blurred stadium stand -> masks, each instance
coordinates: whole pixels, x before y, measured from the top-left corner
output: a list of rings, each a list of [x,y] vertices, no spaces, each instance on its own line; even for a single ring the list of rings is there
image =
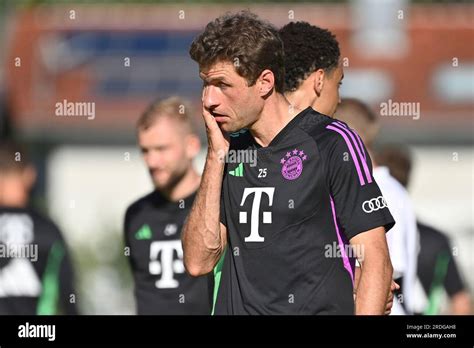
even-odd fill
[[[241,5],[106,5],[45,5],[19,12],[8,18],[9,38],[6,48],[5,81],[13,111],[13,123],[27,138],[44,140],[43,135],[46,130],[50,141],[113,142],[134,141],[134,134],[128,130],[138,114],[155,97],[176,93],[197,101],[200,94],[200,82],[195,64],[188,57],[188,47],[194,36],[209,20],[228,10],[239,10]],[[346,95],[362,97],[374,106],[385,100],[419,102],[421,106],[421,118],[416,122],[391,118],[384,120],[391,127],[386,135],[399,141],[409,141],[413,143],[464,143],[471,138],[472,111],[474,68],[474,47],[465,43],[472,41],[472,5],[414,5],[406,9],[402,19],[393,16],[406,34],[408,48],[393,51],[404,51],[403,55],[388,56],[362,50],[356,45],[359,31],[354,25],[377,15],[368,11],[362,19],[351,15],[350,7],[345,4],[326,5],[302,4],[269,6],[265,5],[251,6],[252,10],[279,26],[288,22],[288,11],[294,11],[294,20],[304,20],[319,26],[330,28],[340,41],[347,75],[342,91]],[[95,102],[97,117],[91,122],[83,118],[69,118],[55,117],[55,103],[62,100]],[[21,68],[12,63],[17,58],[21,58]],[[75,11],[75,19],[69,19],[69,11]],[[457,60],[459,66],[453,66],[453,60]],[[397,46],[396,39],[391,46]]]

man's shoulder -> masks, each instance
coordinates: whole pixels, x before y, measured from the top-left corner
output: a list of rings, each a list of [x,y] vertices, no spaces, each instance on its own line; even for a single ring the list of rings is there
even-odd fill
[[[49,235],[55,238],[60,238],[61,234],[58,227],[49,217],[33,208],[29,207],[27,208],[0,208],[0,224],[10,224],[26,229],[30,229],[34,231],[35,235],[39,233],[44,236]]]
[[[347,151],[349,144],[353,147],[357,146],[361,147],[361,142],[360,138],[353,129],[343,122],[320,113],[311,108],[309,108],[301,118],[298,124],[298,128],[307,134],[316,144],[321,150],[329,152]]]
[[[311,137],[316,138],[325,135],[331,136],[331,133],[328,132],[327,126],[334,122],[335,120],[328,116],[320,113],[310,107],[307,108],[300,113],[300,115],[295,116],[299,118],[298,123],[298,128],[306,133]]]

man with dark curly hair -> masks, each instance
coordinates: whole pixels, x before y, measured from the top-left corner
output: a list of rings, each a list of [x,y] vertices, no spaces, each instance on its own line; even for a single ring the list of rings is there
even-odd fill
[[[321,114],[308,107],[303,110],[291,106],[284,96],[284,56],[283,45],[276,28],[249,12],[245,11],[223,16],[211,21],[191,45],[190,55],[199,65],[200,76],[203,81],[202,102],[208,140],[208,152],[200,187],[182,234],[185,267],[190,274],[196,276],[210,273],[224,254],[221,277],[215,307],[215,314],[355,314],[383,314],[391,282],[392,270],[385,234],[395,223],[387,207],[381,205],[366,214],[363,209],[364,204],[382,195],[371,175],[370,159],[361,143],[353,145],[330,117]],[[363,251],[366,272],[362,272],[359,286],[365,295],[353,299],[353,265],[349,253],[353,250]],[[231,160],[236,153],[256,153],[257,164]],[[340,160],[350,151],[347,161]],[[344,247],[350,243],[354,249]]]
[[[292,105],[298,108],[305,108],[309,106],[325,115],[333,116],[339,102],[339,88],[342,83],[344,75],[338,42],[333,34],[328,30],[317,27],[305,22],[291,22],[280,29],[279,34],[284,44],[285,58],[285,95]]]
[[[339,91],[344,75],[340,54],[339,44],[334,34],[328,30],[302,21],[298,22],[291,22],[281,28],[279,33],[284,45],[285,59],[285,95],[292,105],[300,109],[310,106],[317,111],[329,116],[333,116],[340,101]],[[392,282],[391,291],[386,306],[386,314],[391,313],[394,293],[399,287],[398,283]],[[354,273],[355,281],[354,294],[356,294],[358,281],[360,274],[360,267],[356,267]]]

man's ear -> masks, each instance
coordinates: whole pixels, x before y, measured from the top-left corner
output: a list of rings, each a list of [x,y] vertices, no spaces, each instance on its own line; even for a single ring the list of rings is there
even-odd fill
[[[321,95],[324,86],[325,74],[325,73],[323,69],[319,69],[312,73],[313,83],[313,87],[315,92],[318,97]]]
[[[269,95],[272,91],[275,85],[275,81],[273,72],[269,69],[265,69],[260,75],[257,81],[259,89],[259,95],[262,97]]]

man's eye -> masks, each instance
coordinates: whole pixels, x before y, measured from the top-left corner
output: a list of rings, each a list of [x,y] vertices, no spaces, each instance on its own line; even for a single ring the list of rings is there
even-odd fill
[[[221,88],[227,88],[229,85],[225,83],[221,82],[218,84],[219,88],[223,89]]]

